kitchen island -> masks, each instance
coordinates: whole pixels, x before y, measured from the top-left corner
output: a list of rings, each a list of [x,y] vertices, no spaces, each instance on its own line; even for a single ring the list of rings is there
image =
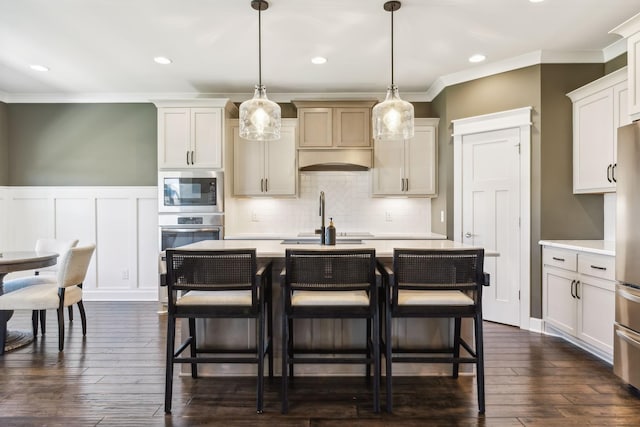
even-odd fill
[[[276,376],[280,374],[280,322],[281,306],[280,273],[284,265],[285,250],[289,248],[302,249],[375,249],[377,257],[386,263],[391,263],[394,248],[433,249],[448,249],[473,248],[468,245],[448,240],[362,240],[358,242],[350,241],[331,246],[308,242],[285,244],[280,240],[209,240],[186,245],[179,249],[200,250],[241,249],[255,248],[259,260],[273,260],[273,290],[274,364]],[[301,319],[296,321],[295,340],[297,345],[313,348],[336,348],[363,347],[365,322],[361,320],[345,319]],[[450,331],[454,323],[448,319],[399,319],[394,322],[392,335],[394,343],[406,348],[416,345],[439,347],[450,344]],[[221,343],[230,347],[253,347],[255,342],[255,322],[242,319],[216,319],[212,320],[199,320],[197,326],[197,340],[202,347],[215,343],[218,348]],[[350,365],[322,365],[302,364],[296,366],[296,375],[363,375],[364,367]],[[394,375],[450,375],[452,369],[447,364],[413,364],[405,363],[394,367]],[[255,375],[255,365],[203,364],[197,369],[204,375]],[[472,336],[471,323],[463,321],[463,333],[468,340]],[[187,334],[187,322],[182,322],[182,335]],[[460,372],[469,372],[473,367],[463,365]],[[485,256],[498,256],[496,252],[486,250]],[[183,368],[183,374],[190,373],[190,368],[186,364]],[[409,321],[412,328],[406,328]]]

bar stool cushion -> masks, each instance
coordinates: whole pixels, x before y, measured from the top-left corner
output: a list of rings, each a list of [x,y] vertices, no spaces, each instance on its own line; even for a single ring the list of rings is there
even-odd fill
[[[57,308],[59,304],[58,287],[49,283],[45,283],[26,287],[0,296],[0,310],[18,310],[22,309],[29,310],[41,310]],[[65,292],[65,298],[64,305],[68,306],[76,303],[82,299],[82,290],[78,287],[68,287]]]
[[[475,304],[473,299],[461,291],[437,291],[431,290],[427,291],[415,290],[398,290],[398,305],[414,305],[418,306],[423,305],[461,306],[471,306]]]
[[[252,306],[252,294],[251,290],[232,290],[228,291],[189,291],[175,302],[177,306],[223,306],[227,305],[238,306]]]
[[[291,304],[293,306],[368,306],[370,303],[368,293],[362,289],[358,291],[292,291]]]

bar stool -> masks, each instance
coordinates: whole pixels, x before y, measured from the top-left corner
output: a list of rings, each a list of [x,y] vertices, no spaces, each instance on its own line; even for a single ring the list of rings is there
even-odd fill
[[[301,363],[365,364],[367,379],[373,364],[373,412],[379,412],[380,360],[378,299],[375,249],[360,250],[308,250],[286,249],[285,269],[281,272],[282,299],[283,303],[282,322],[282,413],[288,413],[288,379],[294,375],[294,364]],[[358,349],[305,349],[296,347],[294,341],[294,320],[307,318],[360,318],[366,320],[366,348]],[[350,353],[352,357],[334,357],[343,353]],[[353,355],[363,354],[359,358]]]
[[[457,379],[460,363],[471,363],[476,365],[476,376],[479,412],[485,413],[482,311],[482,285],[489,286],[489,276],[483,272],[484,249],[437,250],[394,249],[393,269],[381,266],[384,281],[385,331],[385,340],[387,411],[391,414],[393,407],[392,384],[392,363],[451,363],[453,368],[452,376]],[[451,347],[435,349],[403,349],[398,345],[393,347],[391,334],[393,318],[454,318],[453,343]],[[461,318],[474,318],[475,347],[470,346],[461,336]],[[467,352],[467,356],[460,356],[461,347]]]
[[[166,253],[167,269],[168,305],[165,404],[165,413],[171,413],[173,375],[173,365],[177,363],[190,363],[192,377],[197,378],[197,363],[257,363],[257,377],[256,406],[258,414],[263,412],[264,368],[264,360],[267,356],[269,377],[273,377],[272,316],[271,285],[271,261],[257,268],[256,249],[191,251],[187,250],[168,249]],[[198,349],[196,338],[196,319],[212,319],[215,318],[249,318],[256,319],[256,348],[220,349]],[[177,318],[187,318],[189,323],[189,335],[177,349],[175,349],[175,327]],[[180,356],[188,346],[190,350],[190,357]]]

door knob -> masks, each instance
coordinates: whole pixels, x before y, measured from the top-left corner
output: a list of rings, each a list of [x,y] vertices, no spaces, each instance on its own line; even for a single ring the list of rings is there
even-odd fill
[[[466,232],[464,236],[466,237],[464,238],[471,238],[472,236],[473,235],[469,232]]]

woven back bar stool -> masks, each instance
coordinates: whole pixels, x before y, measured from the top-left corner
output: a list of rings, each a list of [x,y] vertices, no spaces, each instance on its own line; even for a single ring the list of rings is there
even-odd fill
[[[171,413],[173,374],[173,364],[190,364],[192,377],[197,378],[197,363],[234,363],[257,364],[257,379],[256,406],[258,414],[263,412],[264,362],[267,356],[269,377],[273,377],[273,353],[272,340],[271,261],[258,268],[255,249],[231,250],[215,250],[197,251],[170,249],[166,250],[167,271],[168,305],[165,404],[165,413]],[[196,340],[196,319],[214,319],[217,318],[248,318],[257,320],[255,348],[214,348],[200,349]],[[189,333],[180,346],[175,349],[175,328],[177,318],[188,319]],[[190,351],[190,356],[180,356],[188,347]]]
[[[489,286],[489,276],[483,272],[484,249],[438,250],[394,249],[393,268],[381,266],[383,271],[385,300],[384,341],[386,365],[387,412],[393,411],[392,379],[392,363],[452,363],[452,378],[458,378],[459,363],[471,363],[476,365],[476,377],[479,412],[484,413],[485,408],[484,385],[483,331],[482,326],[482,285]],[[392,322],[394,318],[453,318],[454,322],[452,346],[438,349],[417,348],[405,349],[392,345]],[[475,346],[472,346],[461,337],[461,318],[473,318]],[[460,355],[461,346],[467,355]]]
[[[367,380],[371,374],[371,366],[373,366],[373,412],[379,412],[380,362],[378,295],[375,253],[374,249],[354,250],[327,249],[323,250],[306,250],[286,249],[285,267],[281,274],[283,306],[282,315],[282,413],[288,412],[288,379],[294,375],[294,364],[301,363],[365,364]],[[296,347],[294,340],[294,319],[335,318],[366,319],[366,347],[359,349],[305,349]]]

